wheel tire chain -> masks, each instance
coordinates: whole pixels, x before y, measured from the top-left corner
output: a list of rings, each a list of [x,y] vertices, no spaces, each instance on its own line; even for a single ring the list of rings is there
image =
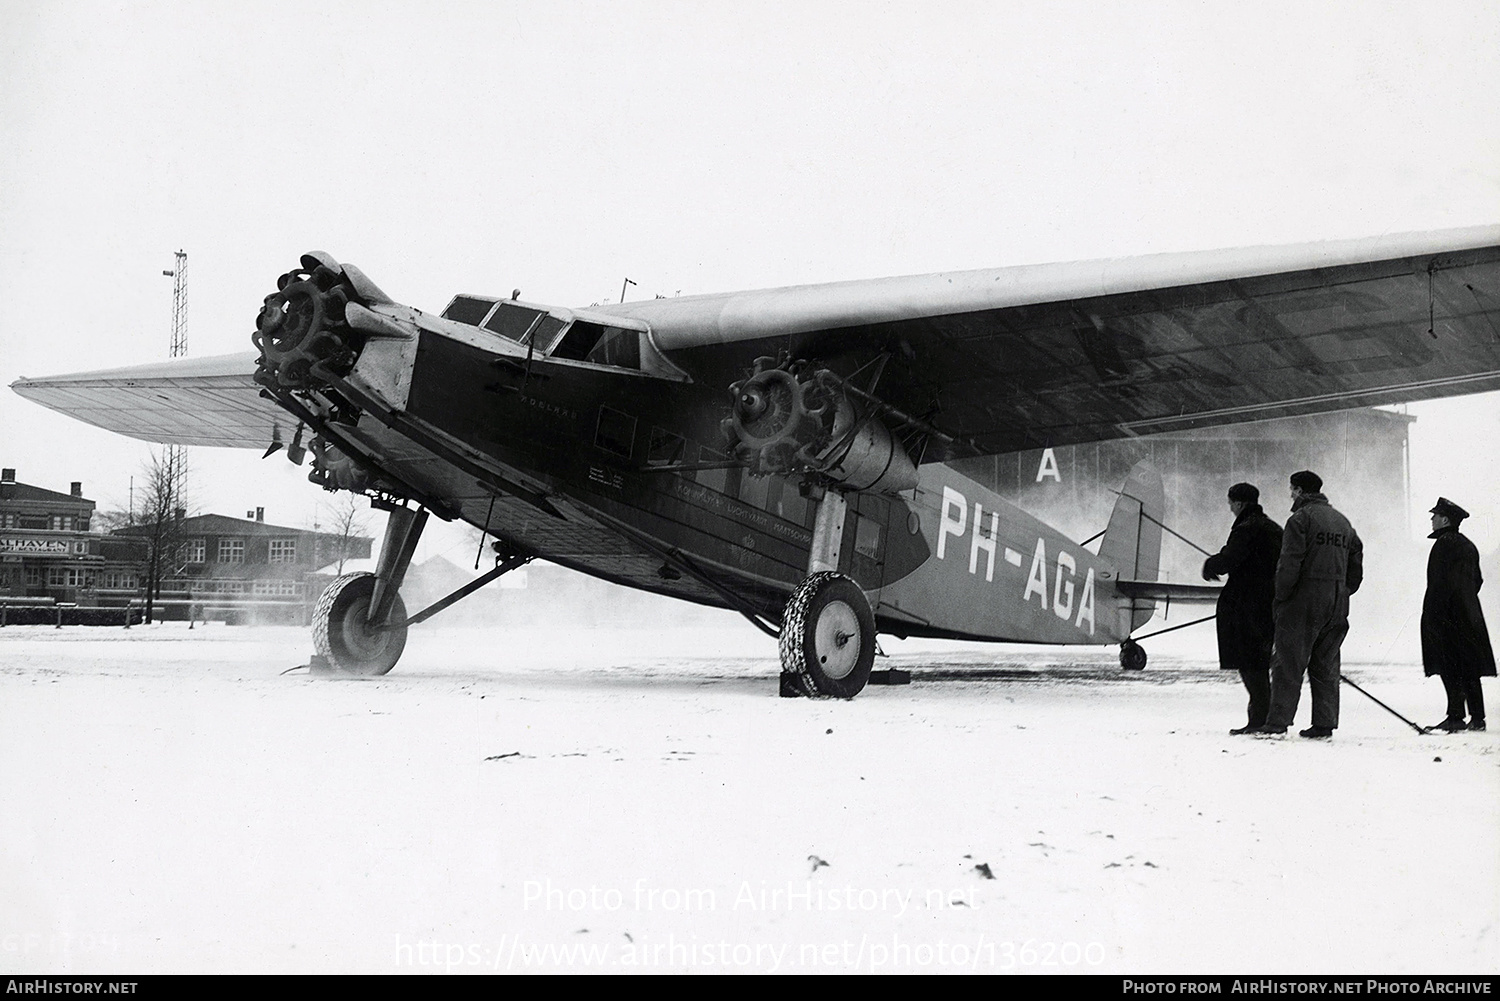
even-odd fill
[[[376,576],[366,571],[341,576],[326,588],[316,603],[313,613],[313,642],[315,652],[324,658],[330,667],[342,673],[347,673],[347,667],[339,662],[333,652],[329,634],[329,623],[334,603],[342,592],[355,581],[364,577]]]
[[[806,654],[802,644],[802,638],[806,630],[806,615],[813,596],[819,591],[823,581],[841,576],[835,571],[819,571],[808,576],[798,585],[785,609],[779,639],[779,648],[782,670],[794,674],[799,685],[807,697],[833,697],[820,691],[807,668]]]

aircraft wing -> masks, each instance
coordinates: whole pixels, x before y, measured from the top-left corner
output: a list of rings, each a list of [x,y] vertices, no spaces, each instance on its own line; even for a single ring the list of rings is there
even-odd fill
[[[953,438],[928,440],[924,462],[1500,389],[1500,226],[1354,241],[949,273],[621,304],[598,309],[646,320],[657,345],[700,380],[727,383],[758,353],[841,360],[847,373],[884,352],[889,357],[874,392],[881,399]]]
[[[230,355],[183,359],[123,368],[39,378],[23,378],[11,385],[19,395],[84,422],[145,441],[173,444],[263,448],[290,428],[291,418],[270,401],[263,399],[252,377],[256,369],[257,352],[249,351]]]

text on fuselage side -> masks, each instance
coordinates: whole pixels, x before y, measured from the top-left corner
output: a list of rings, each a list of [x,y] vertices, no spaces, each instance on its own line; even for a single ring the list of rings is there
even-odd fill
[[[968,572],[977,575],[979,556],[982,550],[987,556],[985,580],[993,583],[999,533],[999,512],[989,512],[988,531],[982,531],[985,511],[979,501],[974,502],[971,520],[968,502],[962,493],[945,484],[937,535],[936,556],[945,560],[948,536],[961,539],[972,521],[973,530],[969,548]],[[1089,636],[1095,635],[1095,569],[1089,567],[1075,606],[1075,583],[1077,562],[1069,552],[1059,550],[1054,564],[1050,606],[1053,613],[1064,622],[1072,618],[1075,628],[1083,629],[1086,621]],[[1021,601],[1026,602],[1036,598],[1043,610],[1049,607],[1047,552],[1045,538],[1037,537]],[[1003,559],[1019,569],[1023,561],[1023,554],[1006,546]]]

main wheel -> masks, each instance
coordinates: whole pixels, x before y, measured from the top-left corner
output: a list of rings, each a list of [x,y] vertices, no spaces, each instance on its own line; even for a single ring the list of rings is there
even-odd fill
[[[357,573],[339,577],[321,595],[313,613],[313,637],[315,650],[334,669],[342,673],[361,676],[379,676],[389,672],[403,652],[407,636],[407,627],[377,628],[367,620],[377,578],[371,573]],[[392,622],[404,622],[407,611],[398,593],[393,599],[389,617]]]
[[[1122,668],[1126,670],[1143,670],[1147,663],[1147,653],[1135,640],[1127,639],[1121,644],[1120,655],[1120,663]]]
[[[794,591],[784,613],[779,645],[782,670],[796,677],[807,695],[852,698],[864,688],[870,676],[875,652],[875,630],[873,614],[860,588],[848,577],[837,572],[823,571],[809,575]]]

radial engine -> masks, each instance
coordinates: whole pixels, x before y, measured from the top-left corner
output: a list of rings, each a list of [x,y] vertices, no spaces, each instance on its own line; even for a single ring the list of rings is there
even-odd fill
[[[294,394],[322,421],[354,423],[359,410],[330,386],[348,374],[370,338],[409,336],[396,325],[364,305],[390,303],[389,298],[354,266],[341,264],[326,254],[314,253],[302,256],[299,266],[279,277],[276,292],[265,297],[251,340],[261,353],[255,379],[267,391],[282,397]],[[313,466],[309,479],[329,490],[343,489],[360,492],[391,487],[377,479],[324,432],[315,436],[310,444]],[[297,440],[287,454],[300,465],[302,459],[300,426]]]
[[[892,493],[915,487],[918,473],[909,455],[880,418],[878,407],[855,400],[837,374],[802,360],[780,364],[772,357],[757,358],[752,375],[731,385],[732,413],[720,424],[736,458],[745,462],[753,475],[816,473],[852,489]]]
[[[364,341],[346,323],[346,309],[353,295],[342,269],[334,260],[307,255],[302,258],[302,266],[279,277],[278,291],[266,296],[251,340],[262,354],[258,375],[262,381],[271,381],[286,389],[307,389],[320,382],[313,366],[323,365],[345,373],[357,358],[357,349]]]

